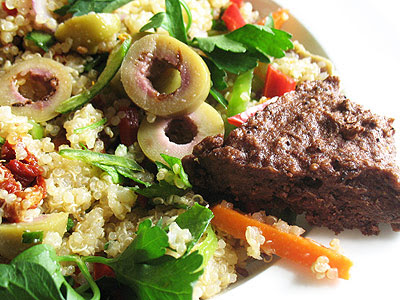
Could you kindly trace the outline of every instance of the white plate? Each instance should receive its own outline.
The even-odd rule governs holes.
[[[377,113],[400,119],[400,97],[398,93],[400,86],[400,62],[398,49],[400,49],[400,22],[397,16],[400,4],[396,1],[387,0],[375,1],[350,1],[346,0],[328,1],[311,0],[303,1],[277,0],[282,6],[288,8],[292,15],[290,21],[285,24],[284,29],[290,32],[312,52],[323,55],[327,53],[337,67],[348,97]],[[259,263],[253,264],[253,275],[233,285],[225,292],[215,298],[216,300],[267,299],[326,299],[380,299],[384,294],[398,299],[398,288],[400,275],[400,233],[393,232],[389,226],[381,226],[381,233],[377,236],[364,236],[357,230],[347,230],[336,236],[329,230],[322,228],[314,228],[306,235],[326,245],[333,238],[339,238],[345,254],[354,261],[350,280],[316,280],[308,270],[281,259],[270,265]],[[264,14],[278,8],[277,4],[268,0],[253,0],[254,7]],[[395,126],[397,130],[397,148],[400,149],[400,131],[397,122]]]

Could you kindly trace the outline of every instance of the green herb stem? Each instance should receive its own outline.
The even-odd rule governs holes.
[[[91,300],[100,300],[100,291],[96,283],[90,273],[86,265],[84,260],[81,257],[72,255],[68,255],[64,256],[60,256],[56,259],[60,262],[72,262],[76,263],[84,277],[87,281],[93,293],[93,298],[92,296]]]
[[[84,262],[91,263],[99,263],[107,265],[109,265],[109,264],[112,259],[107,258],[100,256],[86,256],[81,258]]]
[[[6,141],[6,139],[2,137],[0,137],[0,144],[4,144]]]
[[[187,33],[188,33],[190,28],[192,24],[192,15],[190,9],[187,4],[184,0],[180,0],[180,3],[182,7],[183,7],[186,12],[188,19],[187,24],[185,28]]]

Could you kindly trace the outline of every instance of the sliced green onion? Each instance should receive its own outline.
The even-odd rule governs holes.
[[[24,231],[22,235],[22,243],[28,244],[39,243],[43,241],[43,231],[36,231],[34,232]]]
[[[34,126],[32,128],[29,132],[33,139],[42,139],[44,136],[44,131],[43,127],[39,124],[31,120],[29,120],[29,123]]]
[[[106,242],[104,246],[104,250],[108,250],[109,247],[111,243],[109,240],[108,242]]]
[[[210,95],[219,103],[227,110],[228,102],[222,94],[213,87],[211,87],[210,91]]]
[[[106,120],[108,119],[104,118],[103,119],[99,121],[89,125],[79,128],[78,128],[73,131],[75,134],[79,134],[86,130],[95,129],[103,125],[108,121]]]
[[[66,229],[68,231],[69,231],[75,226],[74,221],[70,218],[68,218]]]

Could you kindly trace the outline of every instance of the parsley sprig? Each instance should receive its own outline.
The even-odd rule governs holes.
[[[117,283],[124,285],[130,292],[131,299],[152,300],[166,299],[187,300],[192,300],[193,286],[203,272],[203,257],[199,252],[200,250],[208,255],[216,250],[214,246],[207,246],[206,252],[203,248],[205,243],[200,244],[199,251],[192,251],[194,245],[198,244],[201,237],[207,230],[207,237],[210,233],[209,223],[213,216],[211,210],[196,203],[195,205],[179,216],[175,221],[180,228],[189,230],[193,239],[187,244],[186,253],[178,258],[166,254],[169,245],[167,232],[169,228],[163,228],[160,222],[153,226],[149,218],[139,224],[135,239],[121,255],[115,258],[107,258],[99,256],[92,256],[82,257],[75,255],[58,256],[52,246],[44,244],[34,246],[25,251],[12,260],[10,264],[0,264],[0,299],[18,300],[23,299],[64,300],[82,300],[86,299],[101,300],[100,289],[89,272],[86,263],[101,263],[109,266],[115,271]],[[61,272],[60,262],[72,262],[76,264],[87,281],[87,285],[91,290],[91,294],[87,293],[85,285],[75,290]]]

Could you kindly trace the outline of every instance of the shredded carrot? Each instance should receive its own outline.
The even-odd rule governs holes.
[[[274,227],[258,221],[252,218],[227,207],[220,205],[216,205],[212,210],[214,214],[214,218],[212,220],[212,224],[221,230],[231,235],[235,238],[246,240],[245,233],[248,226],[255,226],[260,229],[267,242],[260,246],[262,250],[270,253],[271,249],[277,255],[310,268],[319,256],[326,256],[329,260],[329,264],[331,268],[338,268],[338,278],[349,279],[349,270],[353,264],[351,260],[341,254],[310,239],[281,231]]]
[[[272,17],[274,22],[274,26],[276,29],[280,29],[285,22],[289,19],[289,11],[286,9],[279,8],[279,9],[273,12],[272,13]],[[260,25],[265,25],[266,18],[263,18],[256,23]]]

